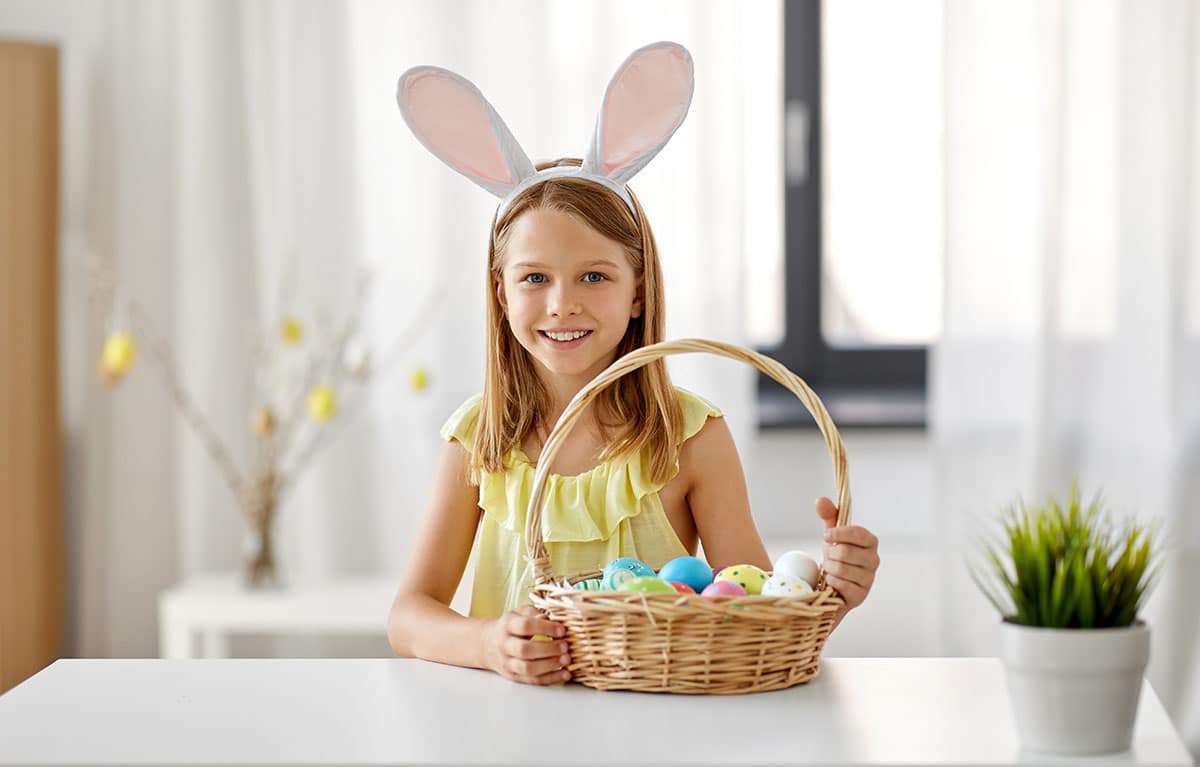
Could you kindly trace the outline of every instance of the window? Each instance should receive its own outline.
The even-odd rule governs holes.
[[[884,1],[833,3],[803,0],[784,3],[784,208],[785,232],[782,313],[772,321],[750,320],[761,349],[803,377],[816,390],[840,426],[924,426],[927,345],[936,339],[940,328],[942,221],[942,38],[940,5],[933,0],[900,4]],[[770,379],[759,378],[760,424],[764,427],[811,425],[813,420],[796,398]]]

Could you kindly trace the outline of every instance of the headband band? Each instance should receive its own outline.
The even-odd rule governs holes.
[[[582,167],[570,166],[555,166],[538,171],[532,176],[525,178],[512,189],[500,202],[496,212],[496,220],[499,220],[511,202],[524,190],[553,178],[574,178],[590,181],[604,186],[619,196],[624,202],[635,219],[637,215],[631,196],[624,186],[616,183],[607,177],[584,172]]]

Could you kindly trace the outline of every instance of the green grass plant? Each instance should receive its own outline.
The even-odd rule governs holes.
[[[971,577],[1007,622],[1036,627],[1092,629],[1129,626],[1137,620],[1138,612],[1161,567],[1157,550],[1152,548],[1152,530],[1130,521],[1119,527],[1113,523],[1110,514],[1102,510],[1098,498],[1084,508],[1080,505],[1078,487],[1073,484],[1065,508],[1051,495],[1043,506],[1027,506],[1022,502],[1005,513],[1002,533],[981,543],[986,563],[970,567]]]

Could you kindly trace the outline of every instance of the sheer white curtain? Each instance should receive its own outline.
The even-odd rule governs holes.
[[[696,88],[689,116],[667,147],[632,182],[656,234],[666,279],[668,337],[701,336],[743,342],[741,286],[749,224],[777,214],[779,190],[747,186],[749,171],[775,159],[770,139],[751,142],[780,110],[781,7],[779,3],[598,1],[566,3],[524,0],[507,3],[363,2],[352,6],[359,161],[363,170],[364,252],[401,290],[376,316],[378,327],[395,325],[410,296],[437,282],[445,297],[421,340],[420,357],[427,362],[434,382],[422,408],[414,410],[390,399],[377,399],[371,420],[395,430],[381,442],[383,464],[394,468],[431,454],[437,448],[437,428],[448,413],[482,386],[487,232],[496,199],[448,169],[418,143],[401,120],[393,98],[396,79],[408,67],[429,62],[459,72],[477,85],[534,160],[583,155],[607,81],[631,50],[656,40],[673,39],[690,48],[696,63]],[[749,441],[753,414],[753,371],[716,358],[691,357],[671,361],[676,381],[712,398],[730,413],[741,440]],[[402,546],[426,499],[425,471],[390,486],[377,507],[388,535],[380,561],[398,568],[406,552]],[[776,66],[758,67],[763,58]]]
[[[293,311],[313,329],[320,311],[345,312],[357,269],[370,268],[373,288],[365,313],[368,345],[378,354],[413,320],[422,330],[332,445],[313,462],[279,515],[278,556],[285,578],[298,581],[345,573],[398,573],[424,502],[442,419],[482,384],[483,308],[487,228],[496,201],[430,156],[407,131],[394,103],[395,79],[408,66],[430,62],[459,71],[479,85],[535,159],[583,153],[607,79],[630,50],[659,39],[687,44],[696,58],[697,86],[689,118],[670,144],[633,183],[655,228],[667,275],[668,333],[742,341],[741,274],[749,227],[779,211],[778,190],[749,186],[750,170],[775,161],[778,141],[761,140],[760,124],[776,125],[781,81],[777,58],[781,46],[780,3],[670,2],[282,2],[107,0],[94,9],[99,30],[81,53],[88,88],[72,90],[66,111],[86,114],[81,221],[67,223],[68,292],[83,293],[83,261],[92,253],[114,261],[125,293],[139,300],[172,349],[189,391],[240,460],[248,456],[253,438],[246,424],[254,402],[249,347],[252,332]],[[75,308],[64,324],[81,359],[70,362],[69,400],[79,404],[69,490],[73,556],[73,652],[99,656],[156,654],[156,595],[184,575],[239,566],[244,527],[232,497],[194,434],[179,420],[149,361],[147,347],[136,373],[110,395],[94,388],[90,357],[103,339],[103,318]],[[742,438],[752,425],[753,372],[722,360],[695,358],[673,365],[679,382],[713,398],[729,411]],[[429,369],[430,390],[418,395],[407,386],[406,369],[419,365]]]
[[[947,4],[947,243],[944,332],[931,360],[931,415],[945,559],[939,586],[947,654],[994,654],[997,648],[996,617],[968,579],[963,561],[979,519],[995,514],[1019,495],[1030,501],[1065,492],[1076,478],[1087,495],[1100,489],[1116,514],[1163,518],[1170,565],[1147,611],[1153,634],[1150,677],[1194,752],[1200,752],[1200,605],[1193,591],[1200,578],[1200,261],[1196,220],[1200,220],[1199,11],[1187,0],[1000,3],[970,0]]]

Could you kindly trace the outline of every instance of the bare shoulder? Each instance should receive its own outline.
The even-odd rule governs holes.
[[[731,468],[731,464],[739,465],[737,448],[724,417],[718,416],[709,416],[698,432],[682,444],[679,457],[680,475],[684,477],[688,486],[706,478],[718,479]]]

